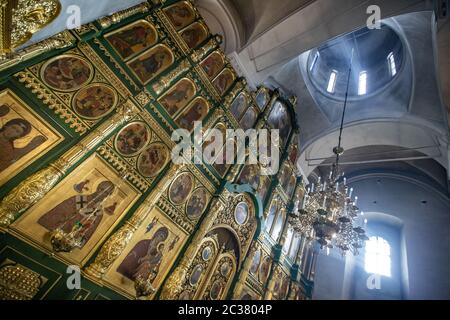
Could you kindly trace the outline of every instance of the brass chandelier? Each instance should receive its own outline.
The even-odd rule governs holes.
[[[353,50],[349,70],[344,105],[341,120],[338,145],[332,149],[335,156],[335,161],[332,166],[328,176],[324,178],[320,177],[318,179],[317,184],[312,183],[308,188],[303,200],[302,208],[295,213],[291,220],[296,231],[303,234],[308,239],[316,239],[322,248],[331,248],[335,247],[339,249],[344,256],[349,251],[355,255],[359,254],[358,250],[363,247],[363,243],[368,239],[363,228],[356,225],[359,212],[357,205],[357,197],[352,198],[353,194],[353,189],[348,187],[344,173],[340,171],[339,163],[340,157],[344,151],[341,142],[348,97],[350,78],[352,70],[353,54]]]

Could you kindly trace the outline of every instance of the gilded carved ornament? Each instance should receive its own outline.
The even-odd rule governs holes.
[[[22,50],[2,56],[0,54],[0,71],[2,71],[21,62],[32,58],[37,56],[42,53],[50,51],[56,49],[61,49],[69,47],[75,44],[76,38],[68,31],[64,31],[47,39],[27,47]]]
[[[19,264],[7,260],[6,264],[0,267],[0,300],[30,300],[34,298],[45,281],[45,279],[35,272]]]
[[[1,12],[0,16],[1,20],[1,48],[2,54],[8,53],[29,41],[34,34],[52,22],[60,14],[61,8],[61,3],[57,0],[2,0],[0,3]]]

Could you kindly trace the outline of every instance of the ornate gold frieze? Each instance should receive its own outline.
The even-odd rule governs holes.
[[[107,66],[105,64],[102,60],[93,49],[90,45],[84,42],[81,42],[78,47],[94,66],[100,72],[107,78],[110,83],[122,96],[126,98],[132,96],[130,91],[127,86],[125,86],[122,82],[112,70]],[[96,43],[99,40],[95,40]],[[122,74],[123,70],[120,70]]]
[[[126,79],[128,85],[130,85],[135,91],[139,91],[142,89],[136,85],[134,81],[130,78],[128,74],[112,56],[110,52],[103,45],[96,37],[93,42],[96,44],[103,53],[115,67],[120,73],[120,77],[124,79]],[[88,44],[84,44],[83,46],[87,48],[88,47],[92,50],[92,48],[90,48]],[[95,58],[96,54],[92,51],[93,57]],[[87,51],[87,56],[89,53],[89,48]],[[113,73],[111,70],[109,72]],[[91,58],[90,56],[87,57]]]
[[[12,22],[11,43],[13,49],[27,42],[31,38],[33,34],[37,32],[50,23],[60,14],[61,9],[61,5],[58,0],[14,0],[17,2],[17,6],[13,10]]]
[[[165,198],[161,196],[158,200],[157,205],[168,217],[172,219],[172,221],[176,223],[177,225],[188,233],[191,234],[194,229],[194,225],[192,221],[190,221],[182,211],[177,208],[169,201]]]
[[[14,75],[18,80],[21,83],[33,93],[56,114],[62,119],[64,119],[74,131],[82,135],[88,131],[89,125],[86,121],[81,120],[72,110],[69,106],[68,106],[59,98],[55,95],[38,79],[30,72],[26,71],[21,71]]]
[[[170,22],[166,15],[161,9],[160,9],[155,10],[155,11],[158,18],[164,26],[168,32],[169,34],[175,42],[178,47],[178,48],[182,48],[186,49],[187,46],[178,34],[177,32]]]
[[[34,298],[42,286],[47,280],[37,273],[19,264],[7,259],[0,267],[0,300],[30,300]]]
[[[112,148],[105,145],[101,145],[97,150],[98,154],[109,163],[120,173],[127,173],[127,179],[137,188],[142,192],[147,191],[151,184],[144,179],[133,169],[123,160],[122,160]]]
[[[157,117],[156,119],[148,112],[143,112],[139,115],[146,121],[164,143],[171,149],[175,144],[171,139],[168,133],[162,128],[161,124],[165,125],[171,132],[174,130],[173,126],[164,118],[156,107],[153,102],[148,104],[147,103],[147,107],[151,109]]]

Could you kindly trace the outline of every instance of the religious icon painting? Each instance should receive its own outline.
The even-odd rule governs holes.
[[[291,130],[291,121],[286,105],[277,100],[274,105],[269,115],[268,120],[269,125],[274,129],[279,129],[279,131],[281,146],[285,146]]]
[[[31,164],[40,156],[46,153],[60,143],[64,138],[57,131],[52,129],[46,122],[16,95],[11,90],[7,89],[0,92],[0,186]]]
[[[201,187],[193,191],[187,203],[186,208],[186,212],[187,216],[191,219],[196,219],[202,215],[206,208],[210,197],[208,192],[205,188]]]
[[[289,180],[289,182],[285,190],[286,190],[286,193],[290,199],[293,195],[293,193],[295,189],[296,183],[296,177],[293,175],[292,175]]]
[[[286,191],[288,191],[290,182],[291,182],[291,177],[293,176],[293,172],[291,168],[287,166],[284,166],[282,170],[282,173],[280,179],[280,183],[283,189],[286,193],[286,194],[290,194]],[[295,183],[294,181],[294,185],[295,187]],[[295,176],[294,179],[295,181]]]
[[[264,258],[259,271],[259,279],[261,283],[265,283],[267,281],[269,274],[271,265],[271,261],[270,257],[267,256]]]
[[[135,283],[145,283],[148,290],[145,295],[149,298],[153,297],[158,290],[173,264],[181,249],[187,237],[186,233],[180,229],[157,208],[153,208],[149,213],[147,217],[136,231],[131,239],[122,252],[117,258],[106,273],[104,277],[104,281],[110,284],[119,291],[130,297],[136,297]],[[137,210],[149,210],[146,206]]]
[[[213,84],[221,96],[222,95],[230,88],[235,79],[235,76],[233,72],[229,69],[227,68],[224,70],[214,79]]]
[[[195,266],[192,272],[190,277],[189,282],[191,286],[195,286],[198,284],[203,273],[203,267],[200,263],[199,265]]]
[[[225,143],[224,147],[222,149],[219,153],[216,159],[214,160],[213,165],[214,169],[218,172],[221,177],[224,177],[228,169],[231,165],[232,164],[227,163],[227,148],[232,147],[230,148],[234,148],[234,153],[236,156],[236,151],[237,149],[236,144],[233,140],[228,140],[228,143]]]
[[[203,249],[202,254],[202,258],[204,261],[208,261],[211,258],[213,250],[210,246],[207,246]]]
[[[241,202],[236,206],[234,216],[235,221],[238,225],[242,225],[246,224],[247,221],[249,216],[249,210],[248,206],[245,202]]]
[[[219,300],[222,295],[223,289],[223,284],[218,280],[212,284],[210,292],[210,299],[213,300]]]
[[[229,276],[231,271],[232,271],[232,267],[229,262],[225,261],[227,262],[222,263],[222,265],[220,267],[220,273],[223,277],[227,277]]]
[[[255,251],[250,269],[250,273],[253,274],[257,274],[261,261],[261,250],[259,249]]]
[[[264,203],[265,199],[266,199],[269,188],[270,188],[271,180],[264,176],[262,178],[261,176],[261,181],[258,190],[258,194],[262,202]]]
[[[260,169],[258,165],[254,164],[250,164],[245,166],[240,175],[238,181],[238,183],[243,184],[248,184],[255,190],[257,190],[260,182]]]
[[[255,124],[257,119],[258,114],[255,108],[251,107],[249,108],[248,108],[246,112],[242,118],[240,122],[241,127],[245,130],[252,128]]]
[[[158,40],[158,36],[154,27],[147,20],[141,20],[106,35],[105,38],[111,45],[122,59],[126,59],[131,57],[156,44]]]
[[[55,57],[44,64],[41,70],[41,77],[46,85],[55,90],[68,92],[77,90],[90,82],[94,75],[94,70],[92,64],[82,57],[77,55],[70,55],[68,54]]]
[[[212,79],[217,76],[218,73],[223,69],[224,65],[224,60],[222,56],[219,52],[214,52],[208,57],[200,64],[202,68],[210,79]]]
[[[174,60],[173,54],[169,48],[161,44],[145,52],[139,56],[135,58],[129,62],[127,64],[137,77],[141,83],[145,85],[173,64]]]
[[[203,119],[208,113],[209,109],[209,105],[207,101],[202,97],[196,97],[190,104],[184,112],[178,116],[175,122],[179,127],[187,130],[192,131],[194,127],[194,122],[203,120]]]
[[[157,176],[164,168],[168,162],[170,158],[169,150],[164,144],[160,143],[152,143],[140,154],[137,162],[137,166],[138,170],[144,177],[151,178]]]
[[[140,196],[139,192],[132,187],[123,177],[119,175],[103,160],[94,154],[79,166],[11,226],[24,237],[53,252],[71,264],[84,265],[107,236]],[[57,231],[61,231],[70,235],[78,244],[69,252],[55,252],[51,242],[52,236]]]
[[[174,116],[176,114],[181,110],[190,102],[197,92],[196,87],[190,79],[184,78],[172,87],[163,97],[159,99],[160,104],[162,105],[170,116]]]
[[[159,268],[162,261],[166,245],[166,241],[169,236],[169,231],[167,227],[159,225],[153,235],[147,239],[143,239],[136,244],[118,267],[117,271],[125,277],[133,281],[139,278],[153,280],[159,271]]]
[[[210,164],[212,163],[219,153],[224,141],[226,137],[226,132],[227,128],[223,122],[216,124],[214,128],[216,130],[211,130],[210,132],[206,131],[206,137],[203,141],[202,149],[203,151],[203,155],[205,163]],[[216,142],[219,147],[221,148],[216,148]]]
[[[110,86],[102,83],[96,83],[85,87],[78,91],[73,98],[72,104],[75,112],[82,117],[87,119],[94,120],[101,118],[113,111],[117,104],[118,100],[117,92]]]
[[[184,1],[183,2],[179,2],[165,9],[164,8],[164,12],[168,17],[170,21],[174,26],[177,31],[187,26],[192,23],[196,19],[196,15],[191,5],[188,2]]]
[[[150,140],[151,138],[151,133],[146,124],[142,122],[134,122],[129,124],[119,132],[115,140],[115,147],[117,151],[121,154],[125,156],[132,156],[140,153]]]
[[[190,49],[194,49],[195,48],[203,42],[205,41],[208,36],[208,32],[206,26],[201,23],[197,22],[196,22],[179,32],[181,37]]]
[[[280,298],[280,292],[282,284],[282,282],[281,275],[277,277],[276,278],[274,282],[273,293],[273,298],[277,299],[278,301]]]
[[[235,119],[239,121],[248,105],[247,98],[245,94],[244,93],[240,93],[235,99],[231,105],[230,110],[233,115]]]
[[[268,98],[269,99],[267,91],[265,89],[261,89],[257,92],[256,97],[256,103],[261,111],[263,111],[265,107],[268,102]]]
[[[194,180],[191,174],[186,172],[178,176],[172,183],[169,189],[168,193],[170,201],[176,205],[181,205],[186,201],[190,194],[193,188],[194,184]]]
[[[286,276],[282,281],[279,292],[279,296],[280,300],[283,300],[287,298],[287,296],[289,288],[290,281],[289,277]]]
[[[289,153],[289,159],[293,165],[297,165],[296,164],[298,157],[298,146],[296,145],[294,145],[291,149]],[[296,136],[291,140],[296,141],[297,141],[297,137]]]

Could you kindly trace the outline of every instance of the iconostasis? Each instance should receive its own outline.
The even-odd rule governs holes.
[[[60,34],[26,49],[7,61],[0,61],[0,218],[1,231],[0,274],[0,297],[6,299],[298,299],[304,298],[299,267],[302,254],[302,237],[289,227],[289,214],[303,197],[304,188],[296,166],[298,155],[298,131],[294,110],[296,99],[283,97],[278,91],[262,87],[255,92],[249,89],[244,78],[239,77],[220,48],[221,38],[211,33],[191,1],[148,1],[148,2]],[[260,164],[236,164],[223,162],[228,143],[208,162],[175,164],[170,156],[176,142],[171,139],[173,131],[181,128],[193,132],[195,121],[202,121],[204,129],[215,128],[224,133],[229,129],[280,129],[280,170],[274,175],[261,175]],[[67,285],[78,270],[81,275],[81,285],[73,289]],[[206,137],[203,147],[212,142]]]

